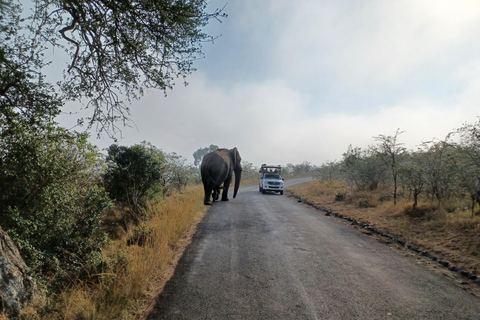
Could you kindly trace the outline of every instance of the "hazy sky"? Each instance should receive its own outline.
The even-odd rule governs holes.
[[[398,127],[404,131],[399,140],[412,150],[422,142],[433,138],[442,139],[450,132],[464,123],[477,121],[480,114],[480,2],[476,0],[391,0],[340,1],[330,0],[231,0],[227,1],[211,0],[211,7],[224,7],[228,17],[221,23],[212,20],[206,31],[211,35],[222,35],[213,44],[204,44],[206,58],[195,63],[197,71],[188,78],[189,86],[184,88],[180,79],[166,99],[161,91],[152,91],[131,105],[131,117],[138,128],[124,128],[119,144],[130,145],[146,140],[167,152],[176,152],[193,162],[193,151],[211,144],[229,148],[237,147],[243,159],[259,167],[262,163],[279,164],[310,162],[318,166],[327,161],[340,160],[349,145],[364,147],[375,143],[373,136],[394,134]],[[110,139],[93,140],[102,149],[113,143]],[[66,126],[76,120],[62,118],[60,122]]]

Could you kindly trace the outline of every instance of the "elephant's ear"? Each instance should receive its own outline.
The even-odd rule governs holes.
[[[240,169],[241,171],[241,158],[237,148],[235,146],[231,151],[232,153],[235,166],[235,169]]]

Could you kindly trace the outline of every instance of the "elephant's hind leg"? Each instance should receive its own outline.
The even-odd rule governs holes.
[[[210,191],[206,192],[205,191],[204,204],[205,205],[212,205],[211,194],[213,193]],[[213,199],[215,199],[214,197]]]
[[[225,181],[223,185],[223,189],[221,202],[222,201],[229,201],[228,196],[228,192],[231,180],[231,174],[230,174]]]
[[[207,195],[209,196],[205,196],[204,201],[204,205],[212,205],[212,200],[210,198],[210,194]]]
[[[204,205],[211,205],[212,203],[212,201],[210,199],[212,193],[212,189],[211,189],[207,180],[203,177],[202,176],[202,180],[204,187]]]

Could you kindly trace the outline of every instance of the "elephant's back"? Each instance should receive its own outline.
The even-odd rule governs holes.
[[[202,178],[210,178],[219,184],[223,183],[229,174],[231,170],[231,166],[228,155],[225,155],[219,152],[212,152],[206,155],[205,155],[200,166]]]

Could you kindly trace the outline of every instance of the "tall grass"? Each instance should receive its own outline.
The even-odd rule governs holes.
[[[89,275],[90,282],[78,282],[76,286],[68,289],[56,296],[49,297],[39,312],[35,312],[33,308],[26,308],[22,315],[22,319],[143,319],[145,314],[152,306],[155,297],[162,289],[171,274],[184,248],[188,243],[195,226],[205,213],[207,208],[203,204],[203,186],[191,186],[182,192],[171,196],[161,203],[152,203],[147,206],[148,221],[143,225],[136,228],[132,228],[118,239],[110,243],[103,251],[103,264],[96,274]],[[127,245],[131,239],[143,240],[133,244]]]

